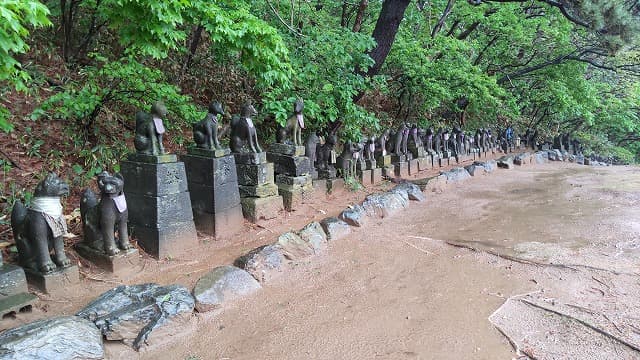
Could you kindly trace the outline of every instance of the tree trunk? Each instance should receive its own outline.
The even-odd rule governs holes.
[[[365,11],[368,6],[368,0],[361,0],[359,4],[357,15],[355,21],[352,32],[360,32],[361,27],[363,22]]]
[[[404,16],[405,11],[411,0],[385,0],[383,4],[372,35],[378,45],[368,54],[375,62],[373,66],[367,70],[366,76],[372,76],[378,73],[390,51],[401,22]]]

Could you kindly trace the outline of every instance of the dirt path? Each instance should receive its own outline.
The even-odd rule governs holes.
[[[202,314],[164,344],[155,344],[138,354],[121,345],[110,344],[106,349],[111,358],[181,359],[510,359],[517,355],[506,339],[487,318],[511,296],[532,292],[541,293],[573,306],[600,310],[627,307],[636,319],[637,279],[634,274],[618,274],[623,270],[631,271],[637,248],[631,244],[638,239],[637,207],[631,206],[640,194],[640,170],[633,168],[615,168],[597,169],[566,164],[550,164],[484,176],[452,187],[442,194],[432,194],[424,204],[412,203],[410,209],[398,216],[358,230],[349,238],[332,243],[327,253],[316,257],[270,283],[258,294],[214,313]],[[485,253],[448,245],[445,241],[464,242],[468,246],[538,262],[568,260],[571,267],[527,265]],[[630,349],[611,339],[620,359]],[[597,350],[585,358],[612,358]],[[586,266],[594,262],[604,270],[594,270]],[[548,248],[530,243],[550,244]]]

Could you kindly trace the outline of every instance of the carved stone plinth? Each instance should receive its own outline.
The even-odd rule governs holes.
[[[365,163],[366,169],[373,169],[377,167],[377,162],[374,160],[366,160]]]
[[[38,298],[28,292],[27,279],[23,269],[14,265],[5,264],[0,266],[0,317],[14,312],[16,313],[30,311],[33,304]]]
[[[137,270],[140,264],[140,257],[138,249],[133,248],[128,250],[121,250],[117,255],[108,255],[102,251],[96,250],[82,243],[78,243],[75,247],[76,251],[84,258],[90,261],[103,270],[118,275],[125,275]]]
[[[58,295],[62,295],[68,292],[68,287],[77,284],[80,280],[78,267],[75,265],[64,268],[58,268],[54,271],[50,273],[44,274],[29,269],[25,269],[25,272],[28,283],[41,291],[55,296]]]
[[[260,153],[258,154],[235,154],[237,173],[239,188],[240,203],[242,208],[242,213],[246,219],[252,222],[256,222],[262,219],[266,220],[276,217],[278,213],[283,207],[282,198],[278,193],[278,188],[274,180],[274,164],[267,161],[267,157],[266,153]]]
[[[424,146],[416,146],[415,142],[410,142],[408,145],[408,149],[414,159],[417,158],[421,158],[426,156],[426,152]]]
[[[394,170],[394,175],[397,177],[405,178],[409,176],[409,167],[408,162],[404,161],[405,162],[399,162],[394,164],[395,172]]]
[[[205,149],[194,146],[188,147],[188,154],[200,156],[208,158],[219,158],[227,156],[231,153],[229,148],[219,149]]]
[[[441,157],[438,159],[439,163],[439,167],[443,167],[451,165],[450,164],[450,158],[448,157]]]
[[[396,177],[395,176],[395,168],[396,166],[392,164],[391,164],[382,168],[382,173],[383,177],[390,178]]]
[[[311,170],[311,166],[309,158],[304,156],[295,156],[269,152],[267,154],[267,160],[273,163],[275,168],[274,169],[276,174],[281,174],[291,176],[299,176],[309,174]]]
[[[406,162],[407,160],[407,156],[405,155],[400,155],[392,154],[390,160],[391,158],[391,163],[394,164],[401,162]]]
[[[285,210],[292,211],[298,208],[303,203],[312,197],[314,189],[311,175],[293,176],[278,174],[276,177],[276,181],[278,192],[282,197]]]
[[[408,171],[409,175],[414,175],[418,174],[419,170],[418,159],[412,159],[408,161]]]
[[[358,172],[358,181],[364,186],[371,186],[372,184],[372,170],[362,170]]]
[[[327,193],[327,180],[325,179],[314,179],[312,183],[313,184],[314,192],[318,195],[323,194],[323,195]]]
[[[121,163],[121,172],[126,182],[125,191],[129,213],[129,229],[140,245],[146,252],[157,258],[162,258],[180,253],[199,244],[193,218],[192,206],[187,181],[184,162],[178,162],[175,155],[154,156],[134,154],[128,160]],[[166,158],[161,161],[156,158],[162,158]]]
[[[337,176],[337,172],[335,168],[331,166],[326,169],[322,169],[318,170],[318,178],[321,179],[335,179]]]
[[[381,168],[386,166],[391,165],[392,159],[391,160],[391,155],[385,155],[383,156],[378,156],[376,159],[377,166],[381,167]]]
[[[416,159],[419,171],[423,171],[428,170],[432,168],[432,160],[429,158],[425,157],[421,157]]]
[[[305,146],[297,146],[286,144],[279,143],[275,143],[270,146],[268,152],[281,154],[285,155],[296,156],[305,156]]]
[[[345,189],[345,186],[344,179],[340,178],[334,178],[332,179],[326,179],[327,191],[327,192],[331,193]]]
[[[373,168],[375,169],[371,169],[371,182],[374,186],[375,185],[379,183],[382,182],[382,168]]]
[[[275,218],[283,208],[283,200],[281,196],[277,195],[263,198],[251,197],[242,198],[241,201],[243,214],[246,219],[254,223],[260,220],[267,220]]]

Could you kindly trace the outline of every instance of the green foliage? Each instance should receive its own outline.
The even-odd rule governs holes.
[[[19,61],[14,58],[14,54],[21,54],[29,51],[29,46],[25,40],[30,34],[30,27],[38,27],[47,26],[51,24],[47,17],[49,13],[48,8],[36,0],[0,0],[0,45],[0,83],[6,82],[17,90],[22,91],[27,89],[27,83],[30,78],[27,72],[23,70]],[[12,127],[8,120],[10,114],[8,110],[0,105],[0,130],[6,131],[10,131]]]

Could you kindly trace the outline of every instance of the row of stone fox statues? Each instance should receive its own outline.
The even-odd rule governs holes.
[[[69,193],[69,186],[55,174],[51,173],[37,186],[29,208],[17,200],[12,211],[12,226],[19,255],[20,266],[45,274],[70,265],[70,261],[65,255],[63,237],[67,231],[60,198]],[[508,131],[501,132],[495,137],[488,128],[478,129],[473,136],[467,135],[457,126],[450,131],[445,129],[421,129],[403,122],[397,130],[387,130],[377,137],[372,136],[359,142],[346,142],[343,147],[343,156],[375,161],[376,156],[391,154],[407,154],[409,146],[421,147],[431,154],[441,154],[451,152],[456,154],[476,148],[485,151],[500,144],[509,144]],[[89,189],[82,192],[80,208],[83,225],[85,245],[111,256],[130,248],[127,225],[128,211],[124,191],[124,180],[121,175],[102,172],[97,177],[99,196]],[[303,112],[305,103],[300,99],[295,101],[292,114],[285,126],[278,129],[277,142],[305,147],[305,154],[318,170],[327,170],[336,162],[335,149],[339,138],[334,132],[320,138],[314,131],[303,143],[302,132],[305,126]],[[167,114],[167,108],[159,101],[153,105],[149,113],[143,112],[136,114],[136,131],[134,145],[138,154],[153,156],[164,154],[163,137],[165,130],[163,120]],[[262,152],[252,118],[258,113],[250,102],[242,106],[240,114],[233,117],[230,126],[229,145],[233,153],[257,153]],[[220,150],[225,149],[218,139],[220,116],[224,115],[223,106],[218,102],[211,102],[204,120],[193,124],[193,139],[196,147],[209,150]],[[527,145],[535,144],[536,134],[528,130],[523,142]]]

